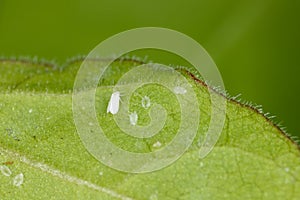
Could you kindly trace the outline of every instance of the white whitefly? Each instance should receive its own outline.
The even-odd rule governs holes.
[[[162,144],[158,141],[152,145],[154,148],[158,148],[161,147]]]
[[[9,176],[7,177],[11,176],[12,172],[11,171],[7,166],[3,165],[1,165],[0,168],[1,173],[5,176]]]
[[[149,200],[158,200],[158,197],[156,193],[154,194],[152,194],[149,198]]]
[[[289,168],[287,166],[284,170],[287,172],[289,172]]]
[[[113,115],[117,113],[119,110],[120,93],[119,91],[115,91],[117,92],[112,93],[107,109],[107,113],[109,113],[109,112],[113,114]]]
[[[102,171],[98,173],[100,174],[98,175],[103,176],[103,172]]]
[[[142,107],[146,109],[150,107],[151,103],[150,98],[148,96],[144,96],[142,99],[141,104],[142,102]]]
[[[129,116],[130,122],[130,124],[134,126],[135,125],[137,124],[138,116],[135,110],[132,114],[131,112]]]
[[[179,86],[177,86],[173,88],[174,93],[177,94],[184,94],[188,91],[184,88]]]
[[[24,180],[24,177],[23,173],[19,173],[21,174],[16,175],[13,180],[13,185],[18,187],[22,185]]]
[[[203,167],[204,165],[204,163],[202,162],[200,162],[200,167]]]
[[[29,109],[29,111],[27,112],[32,113],[33,111],[33,109]]]

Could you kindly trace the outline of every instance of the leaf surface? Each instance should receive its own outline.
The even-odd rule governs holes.
[[[74,80],[81,62],[72,62],[64,67],[46,66],[29,62],[11,61],[0,61],[0,165],[8,167],[12,173],[9,177],[0,172],[0,199],[148,199],[152,200],[157,199],[300,199],[300,155],[299,146],[288,138],[279,128],[255,109],[232,100],[227,100],[226,122],[222,133],[216,145],[208,156],[202,159],[199,156],[199,143],[204,137],[210,121],[210,99],[207,87],[204,83],[194,78],[183,70],[178,69],[189,81],[196,92],[199,103],[199,109],[201,113],[198,132],[194,142],[178,161],[169,166],[158,171],[142,174],[133,174],[117,171],[102,164],[87,152],[76,132],[72,111],[72,93]],[[138,140],[123,133],[114,122],[112,116],[106,113],[107,104],[96,104],[97,116],[100,124],[110,141],[127,151],[148,153],[162,148],[172,140],[179,126],[180,112],[177,100],[160,85],[146,85],[137,90],[130,100],[130,109],[138,114],[138,124],[142,126],[148,124],[150,120],[148,113],[141,105],[141,97],[148,96],[151,100],[164,106],[169,113],[164,127],[159,134],[147,139]],[[113,84],[120,78],[123,73],[140,64],[131,60],[115,61],[99,84],[95,100],[108,103],[113,90]],[[12,184],[14,179],[21,172],[24,176],[24,181],[19,187]],[[101,60],[93,61],[101,65]],[[220,95],[219,98],[226,98]]]

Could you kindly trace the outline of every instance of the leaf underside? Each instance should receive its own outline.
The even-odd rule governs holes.
[[[117,171],[102,164],[89,154],[81,142],[74,124],[72,112],[72,93],[74,80],[81,61],[72,62],[60,68],[34,63],[17,61],[3,60],[0,64],[0,166],[5,166],[9,168],[12,174],[7,176],[0,172],[0,199],[144,199],[296,199],[300,199],[300,154],[299,147],[292,141],[276,126],[256,110],[250,107],[231,100],[227,100],[226,122],[222,133],[215,147],[208,156],[202,159],[199,156],[199,142],[204,136],[210,122],[210,98],[207,87],[203,82],[196,80],[182,70],[178,70],[189,80],[197,94],[201,114],[197,136],[189,149],[184,153],[180,159],[171,165],[158,171],[144,174],[131,174]],[[150,96],[151,100],[166,106],[169,112],[165,127],[160,133],[152,138],[141,140],[134,139],[123,133],[114,122],[112,116],[106,113],[106,105],[96,105],[99,123],[111,142],[127,151],[148,153],[156,150],[155,143],[160,142],[162,147],[170,142],[176,133],[180,118],[180,112],[175,98],[161,87],[156,85],[148,85],[137,90],[137,95],[131,98],[130,110],[137,110],[139,117],[139,125],[146,125],[150,120],[146,111],[141,109],[140,96]],[[117,60],[109,68],[99,86],[100,92],[95,95],[97,99],[108,103],[113,86],[123,73],[141,63],[133,60]],[[24,173],[24,182],[18,187],[13,184],[14,177],[21,173]],[[101,59],[92,61],[101,64]]]

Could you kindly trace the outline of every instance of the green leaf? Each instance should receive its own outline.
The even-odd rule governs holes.
[[[201,113],[198,133],[193,143],[180,159],[171,165],[158,171],[141,174],[133,174],[117,171],[102,164],[97,160],[86,150],[77,134],[73,119],[72,108],[72,93],[74,80],[81,61],[74,61],[62,67],[26,62],[3,60],[0,65],[0,199],[147,199],[300,199],[300,155],[299,146],[294,142],[279,128],[257,110],[250,106],[244,105],[231,99],[227,99],[227,109],[225,126],[217,144],[206,158],[199,158],[199,142],[204,137],[210,121],[210,100],[207,86],[201,81],[192,76],[183,69],[176,69],[188,78],[196,92]],[[163,147],[171,141],[179,127],[180,113],[178,103],[172,95],[162,87],[157,85],[147,85],[137,90],[130,100],[130,109],[139,115],[138,125],[146,125],[151,121],[146,111],[141,108],[141,97],[150,96],[152,101],[165,106],[169,116],[161,132],[153,137],[140,140],[135,139],[123,133],[106,112],[106,105],[96,104],[97,116],[100,124],[109,139],[116,145],[127,151],[138,152],[151,152]],[[104,101],[108,103],[114,83],[126,72],[141,63],[131,60],[115,61],[105,74],[99,85],[96,96],[97,101]],[[102,64],[102,60],[95,60],[98,64]],[[23,182],[19,177],[23,173]]]

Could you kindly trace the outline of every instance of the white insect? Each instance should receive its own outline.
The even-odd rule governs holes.
[[[117,113],[119,109],[120,93],[121,92],[117,91],[113,93],[112,93],[107,109],[107,113],[109,113],[109,112],[113,114],[113,115]]]
[[[204,165],[204,163],[202,162],[200,162],[200,167],[203,167]]]
[[[142,107],[146,109],[150,107],[151,104],[150,99],[148,96],[144,96],[142,99],[141,104],[142,102]]]
[[[149,199],[150,200],[158,200],[158,198],[157,194],[152,194]]]
[[[24,175],[21,173],[16,176],[15,177],[13,180],[13,185],[18,187],[22,185],[24,180]]]
[[[138,116],[136,112],[135,111],[129,115],[130,120],[130,124],[133,125],[133,126],[137,124]]]
[[[11,171],[7,166],[3,165],[1,167],[0,165],[0,170],[4,176],[8,176],[8,177],[13,173]]]
[[[179,86],[177,86],[173,88],[174,93],[177,94],[184,94],[188,91],[184,88]]]
[[[158,141],[157,142],[153,144],[154,149],[155,148],[157,148],[161,147],[162,144]]]

